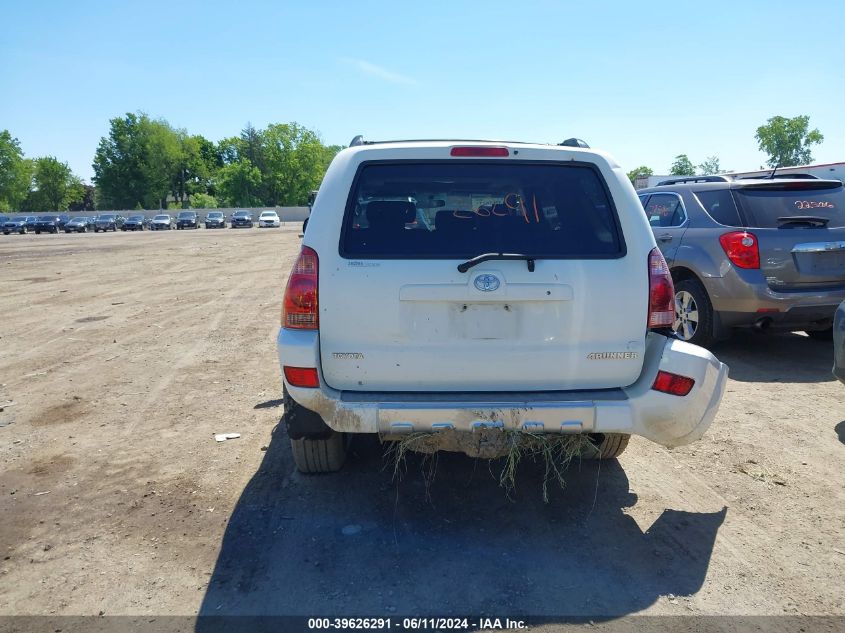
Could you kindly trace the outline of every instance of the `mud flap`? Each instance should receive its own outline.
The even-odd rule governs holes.
[[[325,423],[320,415],[301,406],[292,399],[284,386],[283,388],[283,399],[284,411],[281,421],[284,425],[290,439],[296,440],[304,438],[313,439],[323,439],[329,437],[334,431]]]

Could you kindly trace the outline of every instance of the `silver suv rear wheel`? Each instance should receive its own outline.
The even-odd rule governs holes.
[[[688,341],[694,337],[699,325],[699,313],[698,306],[692,294],[684,290],[675,293],[675,320],[673,324],[673,329],[681,340]]]
[[[705,288],[697,279],[688,278],[675,282],[675,320],[672,327],[678,339],[706,347],[714,341],[714,319],[713,310]]]

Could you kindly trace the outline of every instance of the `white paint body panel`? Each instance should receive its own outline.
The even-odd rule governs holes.
[[[648,293],[647,256],[656,243],[631,184],[616,163],[602,152],[556,146],[510,145],[511,160],[591,163],[599,169],[616,207],[628,254],[618,259],[570,260],[536,260],[536,270],[530,273],[524,261],[489,261],[460,274],[456,269],[461,260],[418,259],[414,260],[345,259],[339,255],[340,228],[353,180],[361,162],[393,160],[467,160],[450,157],[450,148],[459,143],[431,142],[354,147],[340,153],[329,168],[317,197],[303,243],[317,251],[320,262],[320,342],[322,371],[328,385],[338,390],[439,391],[559,390],[609,388],[631,385],[640,374],[645,341]],[[477,276],[493,273],[502,281],[495,292],[481,292],[472,285]],[[620,360],[588,360],[588,353],[636,352],[639,357]],[[334,354],[356,354],[337,359]]]

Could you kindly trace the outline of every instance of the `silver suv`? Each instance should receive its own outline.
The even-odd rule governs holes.
[[[729,335],[732,328],[803,330],[812,338],[831,340],[834,310],[845,297],[845,190],[839,180],[823,180],[805,175],[787,177],[734,179],[728,176],[678,178],[638,192],[656,240],[670,268],[674,280],[676,317],[673,328],[680,339],[704,346]]]

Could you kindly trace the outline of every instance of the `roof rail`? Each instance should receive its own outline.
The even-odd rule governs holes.
[[[743,176],[738,179],[741,180],[745,180],[749,179],[754,180],[783,179],[794,179],[803,180],[820,179],[816,176],[808,173],[785,173],[781,174],[748,176]]]
[[[707,182],[731,182],[731,177],[720,175],[711,175],[709,176],[690,176],[671,179],[659,182],[657,186],[670,185],[686,183],[694,183],[698,182],[702,183]]]
[[[452,138],[404,139],[377,140],[373,141],[364,139],[363,135],[356,135],[349,144],[350,147],[364,145],[407,143],[432,142],[467,143],[502,143],[510,145],[545,145],[550,146],[554,144],[548,143],[522,141],[511,141],[499,139],[464,139]],[[557,144],[557,146],[563,146],[589,148],[589,145],[581,139],[572,138]]]

